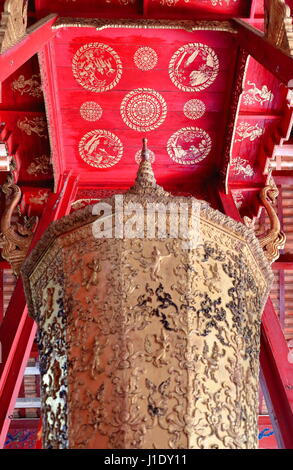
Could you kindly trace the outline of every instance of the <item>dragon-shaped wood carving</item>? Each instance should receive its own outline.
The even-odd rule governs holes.
[[[286,240],[285,234],[281,231],[281,227],[280,222],[276,213],[273,207],[273,205],[279,193],[278,189],[275,184],[271,178],[270,184],[262,189],[260,193],[260,197],[262,204],[265,208],[269,217],[270,222],[271,226],[269,230],[264,234],[259,237],[260,244],[263,249],[268,260],[272,263],[279,257],[279,250],[284,248]]]
[[[14,274],[18,277],[20,270],[20,268],[24,260],[33,236],[33,230],[37,222],[37,217],[24,217],[23,223],[16,222],[12,224],[12,218],[21,198],[21,190],[14,182],[13,175],[9,174],[6,181],[2,186],[2,190],[5,195],[5,208],[1,218],[0,227],[1,231],[0,236],[0,246],[2,249],[1,257],[5,259],[11,264]]]

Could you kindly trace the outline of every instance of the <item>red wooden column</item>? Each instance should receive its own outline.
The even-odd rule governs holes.
[[[18,395],[27,361],[29,357],[36,332],[36,325],[30,317],[28,317],[25,297],[21,278],[19,278],[12,296],[5,316],[0,328],[0,340],[2,348],[2,362],[0,365],[0,448],[3,447],[10,422],[10,416],[14,408],[15,402]],[[77,178],[68,174],[60,181],[59,191],[51,196],[44,211],[34,236],[30,249],[32,249],[48,226],[50,222],[54,221],[68,213],[70,209],[70,205],[75,195],[77,187]]]
[[[280,80],[283,84],[288,85],[289,81],[293,79],[293,58],[287,55],[280,49],[276,47],[264,37],[263,33],[249,24],[245,21],[240,19],[234,19],[234,25],[238,32],[238,39],[239,45],[249,53],[252,57]]]
[[[260,379],[267,406],[278,444],[279,448],[293,449],[293,365],[288,362],[288,347],[277,315],[270,298],[265,307],[262,318],[261,333],[261,341],[260,362],[261,370]],[[223,192],[219,191],[218,196],[219,205],[226,214],[239,221],[242,221],[230,191],[227,195]]]
[[[0,56],[0,82],[2,82],[35,54],[40,51],[43,46],[51,39],[53,38],[56,33],[52,28],[52,26],[56,20],[57,16],[56,14],[51,14],[36,23],[27,29],[27,33],[22,40],[2,54]]]

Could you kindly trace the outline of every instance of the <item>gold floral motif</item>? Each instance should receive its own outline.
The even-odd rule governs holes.
[[[158,59],[157,52],[156,54],[155,50],[150,47],[143,46],[143,47],[138,48],[134,55],[134,62],[137,67],[141,70],[150,70],[154,68],[156,66]]]
[[[101,107],[98,103],[92,101],[88,101],[83,103],[80,108],[80,114],[83,119],[89,121],[96,121],[100,119],[103,111]]]
[[[46,119],[42,116],[38,116],[30,118],[26,117],[23,119],[19,119],[17,122],[17,127],[28,135],[32,135],[32,133],[38,134],[37,135],[41,138],[48,138],[47,131],[47,126]]]
[[[110,90],[118,84],[122,74],[122,63],[117,53],[108,45],[100,43],[90,43],[84,45],[78,49],[73,58],[72,63],[72,71],[75,78],[82,87],[93,92],[101,92]]]
[[[205,104],[200,100],[196,99],[192,99],[192,100],[187,101],[184,105],[183,111],[185,116],[188,118],[193,120],[201,118],[204,114],[206,109]]]
[[[167,105],[165,99],[159,93],[154,90],[146,88],[140,88],[132,91],[127,94],[122,101],[120,109],[122,118],[126,125],[139,132],[143,132],[153,130],[160,126],[165,120],[167,113]]]
[[[213,49],[204,44],[198,43],[189,43],[179,48],[173,55],[170,61],[169,68],[169,75],[171,80],[176,87],[185,92],[200,91],[208,87],[213,83],[217,76],[219,71],[219,61],[217,56]]]
[[[197,127],[185,127],[175,132],[169,139],[167,145],[167,150],[171,159],[178,163],[185,165],[191,165],[202,161],[210,152],[212,145],[211,139],[207,132]]]
[[[26,171],[31,175],[37,176],[41,174],[45,175],[50,173],[52,171],[52,167],[50,159],[50,156],[46,155],[42,155],[38,157],[33,158],[35,159],[31,162]]]
[[[106,130],[98,129],[89,132],[84,135],[80,141],[79,146],[79,153],[82,159],[89,165],[98,168],[107,168],[113,166],[118,163],[122,156],[123,152],[123,145],[119,138],[113,133]]]

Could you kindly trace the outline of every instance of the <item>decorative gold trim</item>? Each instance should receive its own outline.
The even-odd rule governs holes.
[[[262,203],[266,210],[269,217],[271,226],[269,230],[263,235],[259,237],[260,246],[262,247],[266,256],[270,263],[272,263],[279,258],[279,250],[284,248],[286,240],[286,235],[281,231],[281,227],[280,222],[276,213],[272,205],[275,201],[279,193],[278,189],[272,177],[270,180],[270,184],[262,189],[259,196]]]
[[[6,0],[4,4],[4,10],[1,16],[0,27],[0,55],[16,44],[24,37],[26,33],[27,23],[27,12],[28,0]]]
[[[234,83],[230,105],[229,117],[227,123],[225,139],[225,145],[223,151],[224,159],[221,173],[222,179],[226,194],[228,194],[229,171],[232,158],[232,152],[236,129],[240,108],[242,95],[244,91],[244,85],[248,68],[249,60],[248,52],[244,49],[240,49],[237,64],[236,83]]]
[[[120,19],[116,21],[104,19],[92,18],[78,18],[60,17],[51,28],[56,29],[71,27],[75,27],[79,28],[84,27],[90,27],[100,30],[111,28],[131,28],[154,29],[182,29],[186,31],[191,32],[199,30],[220,31],[236,34],[237,30],[232,25],[231,21],[203,21],[183,20],[179,21],[165,20],[156,20],[144,19],[138,20]]]

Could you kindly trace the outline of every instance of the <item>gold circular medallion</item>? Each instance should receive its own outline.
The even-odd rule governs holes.
[[[80,114],[83,119],[89,121],[96,121],[100,119],[102,115],[102,110],[101,106],[97,103],[93,101],[87,101],[82,104],[80,108]]]
[[[134,62],[137,67],[141,70],[145,70],[144,71],[153,69],[156,65],[158,60],[157,52],[156,54],[155,50],[150,47],[141,47],[139,48],[138,48],[134,55]]]
[[[79,146],[79,153],[82,159],[89,165],[98,168],[106,168],[111,167],[118,163],[122,156],[123,152],[123,145],[119,138],[114,134],[106,130],[98,129],[89,132],[84,135],[80,141]]]
[[[171,159],[176,162],[183,165],[190,165],[198,163],[207,157],[211,149],[212,143],[211,139],[207,132],[197,127],[186,127],[178,130],[169,138],[167,145],[167,150]]]
[[[213,49],[206,45],[199,43],[189,43],[179,48],[173,55],[170,61],[169,68],[169,76],[174,85],[183,91],[188,92],[200,91],[210,86],[217,77],[219,69],[219,61],[217,56]]]
[[[122,118],[126,125],[135,130],[141,132],[150,131],[160,126],[165,120],[167,112],[167,105],[163,97],[159,93],[154,90],[146,88],[139,88],[128,93],[122,101],[120,110]]]
[[[184,106],[183,111],[185,116],[190,119],[195,120],[201,118],[204,114],[206,109],[205,105],[201,100],[197,99],[193,99],[188,101],[184,104]]]
[[[72,66],[72,71],[75,78],[82,87],[93,92],[102,92],[110,90],[118,84],[122,74],[122,64],[118,55],[110,46],[100,43],[89,43],[79,48],[73,57]]]

